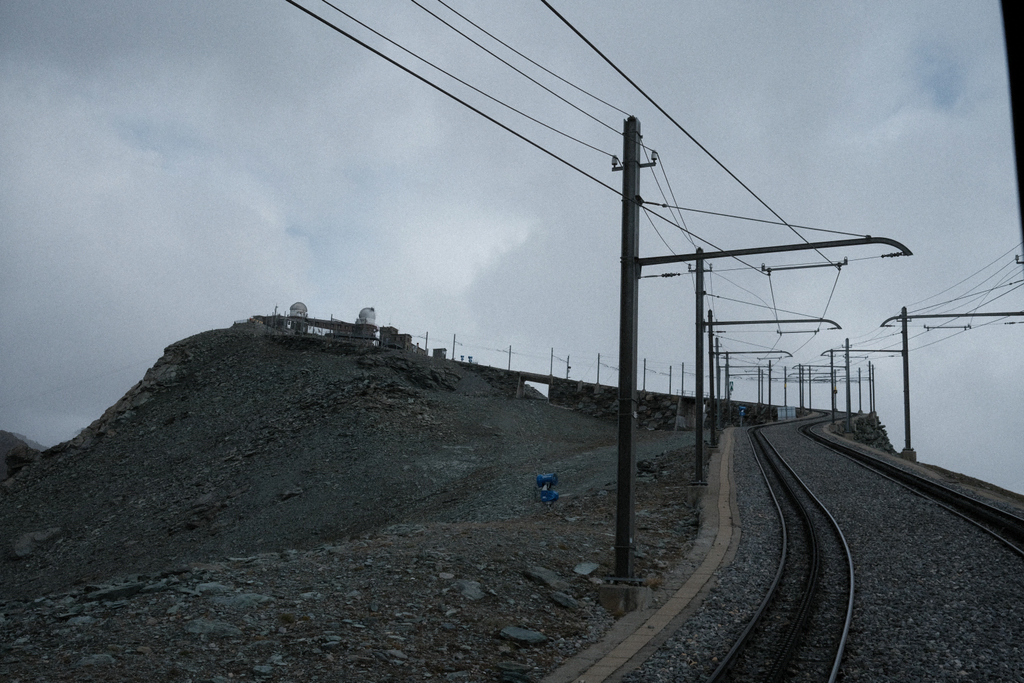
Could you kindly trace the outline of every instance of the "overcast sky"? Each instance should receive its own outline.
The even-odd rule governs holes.
[[[578,168],[572,169],[280,0],[151,3],[8,0],[0,4],[0,350],[0,426],[48,445],[72,437],[137,382],[170,343],[302,300],[312,316],[353,321],[362,307],[428,345],[497,365],[530,370],[555,373],[606,384],[616,382],[621,205],[610,155],[621,155],[625,114],[638,116],[647,148],[659,152],[659,166],[642,172],[640,194],[650,202],[775,221],[770,209],[793,225],[896,239],[915,252],[911,258],[878,258],[894,248],[871,246],[714,262],[708,303],[719,321],[822,316],[839,322],[841,331],[806,325],[731,327],[722,336],[725,351],[776,349],[794,354],[776,365],[827,364],[821,354],[850,338],[854,348],[899,349],[898,329],[879,326],[906,305],[912,312],[1023,311],[1020,232],[1004,39],[998,2],[665,2],[557,1],[553,5],[722,164],[700,149],[541,3],[446,0],[447,6],[562,78],[556,79],[489,38],[436,0],[337,3],[338,7],[503,104],[461,85],[319,2],[304,5]],[[1024,493],[1019,431],[1024,327],[1009,319],[911,320],[912,441],[920,460],[964,472]],[[643,271],[684,275],[640,280],[640,349],[648,389],[677,392],[684,362],[686,390],[693,389],[694,283],[684,264]],[[833,234],[648,206],[660,215],[642,215],[641,256],[843,239]],[[875,354],[878,408],[896,448],[903,448],[902,367],[898,355]],[[573,104],[557,99],[425,12],[430,10]],[[734,397],[747,402],[756,397],[757,380],[736,378]],[[843,269],[760,270],[847,259]],[[814,387],[815,406],[827,407],[827,383]],[[861,367],[867,410],[866,358],[854,356],[853,373]],[[798,402],[795,379],[785,391],[790,405]]]

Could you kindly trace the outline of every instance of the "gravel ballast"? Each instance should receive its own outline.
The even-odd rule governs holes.
[[[767,429],[769,438],[838,520],[853,552],[856,576],[855,610],[840,681],[1024,681],[1024,562],[991,538],[937,506],[800,437],[792,423]],[[778,559],[778,529],[769,500],[745,439],[737,439],[734,473],[742,534],[734,561],[717,572],[718,586],[694,616],[640,668],[622,679],[634,683],[645,681],[703,681],[708,677],[762,600]]]

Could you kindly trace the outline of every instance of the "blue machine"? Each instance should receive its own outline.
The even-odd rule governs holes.
[[[536,480],[537,487],[540,489],[540,500],[544,503],[552,503],[558,500],[558,493],[552,489],[558,484],[558,478],[556,473],[538,474]]]

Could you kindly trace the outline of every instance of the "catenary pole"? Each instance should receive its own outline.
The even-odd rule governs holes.
[[[912,452],[911,439],[911,419],[910,402],[909,369],[908,328],[907,308],[904,306],[901,311],[902,333],[902,353],[904,388],[904,406],[905,428],[905,451]]]
[[[852,431],[851,420],[851,388],[850,365],[850,347],[849,338],[845,339],[845,359],[846,381],[846,432],[849,433]]]
[[[713,314],[709,308],[707,318],[708,350],[709,410],[709,418],[710,436],[709,443],[711,448],[717,447],[717,436],[716,427],[717,409],[715,375],[713,335]]]
[[[615,549],[615,578],[627,581],[634,578],[635,493],[637,382],[637,356],[639,272],[637,260],[639,255],[639,167],[641,138],[639,121],[631,116],[624,122],[622,171],[623,175],[622,192],[620,326],[619,349],[617,501]]]
[[[831,410],[831,422],[835,423],[836,398],[837,390],[835,384],[834,354],[834,350],[829,349],[830,361],[830,380]]]
[[[694,410],[695,420],[695,463],[694,484],[704,484],[704,453],[703,430],[704,413],[703,394],[704,385],[703,348],[703,320],[702,315],[704,292],[704,263],[701,257],[703,249],[699,247],[696,251],[698,257],[695,264],[696,316],[695,355],[695,406]]]

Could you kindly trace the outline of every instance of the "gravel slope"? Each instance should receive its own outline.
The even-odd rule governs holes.
[[[0,680],[30,681],[414,680],[535,680],[601,637],[614,618],[595,603],[595,582],[612,571],[614,531],[615,425],[537,401],[511,399],[468,367],[363,347],[345,347],[307,339],[261,336],[234,329],[205,333],[173,345],[145,379],[76,441],[51,450],[0,488],[0,537],[9,554],[0,563]],[[688,549],[697,529],[697,514],[678,500],[692,461],[692,434],[642,431],[639,440],[637,572],[655,588]],[[552,470],[559,474],[560,501],[550,508],[536,501],[535,476]],[[60,530],[37,541],[20,560],[11,552],[25,532]],[[531,632],[539,644],[518,639],[512,628]]]

